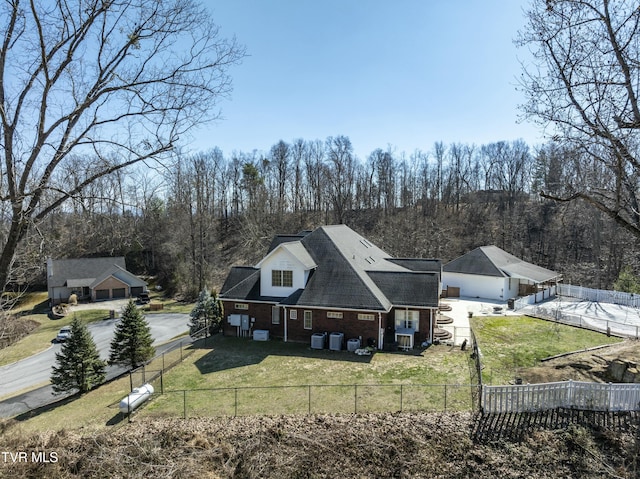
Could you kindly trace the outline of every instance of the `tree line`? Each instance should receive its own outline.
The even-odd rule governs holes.
[[[624,257],[634,240],[603,215],[579,203],[563,204],[543,199],[539,193],[566,194],[587,184],[608,185],[607,171],[585,154],[550,143],[533,149],[522,140],[504,141],[483,145],[436,142],[430,151],[398,152],[392,148],[376,149],[364,159],[357,158],[349,137],[340,135],[318,140],[277,141],[268,151],[236,152],[226,155],[218,148],[193,154],[177,152],[159,168],[135,168],[101,177],[54,212],[22,243],[15,270],[25,278],[41,276],[44,257],[77,257],[97,255],[126,255],[128,267],[140,274],[156,275],[164,288],[194,297],[205,288],[219,288],[231,264],[259,261],[274,233],[293,233],[323,224],[347,223],[396,256],[437,257],[447,261],[479,245],[494,244],[542,266],[559,269],[569,267],[576,280],[591,286],[608,286],[616,279]]]

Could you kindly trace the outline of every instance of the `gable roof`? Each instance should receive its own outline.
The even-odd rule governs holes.
[[[106,271],[111,269],[114,265],[126,270],[125,258],[121,256],[117,257],[77,258],[67,259],[49,260],[47,266],[47,282],[49,287],[58,287],[67,286],[72,287],[87,286]]]
[[[147,283],[118,265],[113,265],[112,267],[106,270],[93,281],[89,286],[90,288],[94,288],[103,282],[109,277],[113,277],[121,281],[129,286],[146,286]]]
[[[406,259],[407,265],[390,261],[390,255],[345,225],[321,226],[311,233],[296,235],[280,235],[272,241],[269,251],[255,268],[232,267],[221,291],[221,296],[232,299],[274,300],[280,304],[316,307],[358,309],[388,311],[395,304],[436,307],[439,283],[438,275],[427,273],[418,274],[406,266],[410,263],[416,270],[423,270],[428,266],[433,268],[433,260]],[[278,249],[284,249],[296,257],[310,273],[305,289],[299,289],[286,298],[267,298],[260,295],[260,264]],[[374,273],[387,273],[382,275]]]
[[[552,280],[560,276],[557,272],[526,262],[507,252],[494,245],[479,247],[448,263],[443,268],[444,272],[462,273],[498,277],[510,277],[526,279],[537,283]]]
[[[302,264],[305,269],[307,270],[317,267],[316,263],[302,244],[301,241],[291,241],[289,242],[284,242],[278,245],[267,254],[256,266],[256,268],[260,268],[261,264],[268,258],[275,254],[276,251],[283,250],[287,252],[298,261]]]

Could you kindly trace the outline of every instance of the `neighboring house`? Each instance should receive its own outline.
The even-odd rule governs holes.
[[[536,291],[545,285],[559,281],[561,277],[559,273],[541,267],[524,261],[494,245],[479,247],[448,263],[443,266],[442,286],[446,290],[459,288],[459,296],[483,298],[508,302],[509,299],[529,294]]]
[[[134,297],[147,290],[147,283],[126,270],[125,257],[102,257],[98,258],[83,258],[73,259],[47,260],[47,281],[49,300],[52,305],[67,302],[70,295],[75,293],[79,299],[89,299],[94,301]]]
[[[394,258],[345,225],[322,226],[313,231],[275,237],[265,257],[255,267],[232,267],[220,293],[227,316],[224,323],[224,331],[227,335],[250,336],[256,331],[269,331],[269,336],[298,341],[308,341],[321,333],[343,333],[345,344],[350,339],[359,338],[363,346],[370,344],[382,348],[385,343],[398,342],[401,347],[409,348],[433,338],[440,293],[441,262],[437,260]]]

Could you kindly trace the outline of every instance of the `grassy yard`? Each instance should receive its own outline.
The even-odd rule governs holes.
[[[466,409],[470,406],[468,353],[448,346],[434,346],[418,354],[377,352],[371,356],[359,356],[345,351],[313,350],[307,344],[285,343],[280,341],[258,342],[244,339],[215,336],[207,348],[197,349],[191,359],[179,365],[163,377],[164,396],[158,398],[145,410],[145,414],[175,415],[268,414],[321,412],[388,411],[415,409],[429,410]],[[155,381],[156,391],[161,385]],[[458,388],[450,385],[464,385]]]
[[[187,351],[174,351],[148,365],[145,377],[134,375],[134,386],[146,381],[158,370],[185,355],[185,360],[152,382],[158,394],[136,417],[158,416],[163,417],[271,414],[342,413],[409,410],[448,411],[469,409],[471,404],[469,362],[470,351],[443,345],[433,346],[421,352],[405,353],[377,352],[371,356],[361,357],[345,351],[312,350],[308,344],[286,343],[276,340],[261,342],[215,335],[206,345],[200,340]],[[484,382],[492,384],[511,383],[522,369],[534,366],[543,357],[618,341],[601,334],[526,317],[501,317],[473,318],[473,324],[482,353]],[[25,430],[97,428],[117,423],[122,420],[116,405],[129,391],[129,377],[103,386],[74,401],[41,413],[34,419],[22,418],[18,425]]]
[[[609,337],[600,333],[525,316],[502,316],[498,317],[474,317],[471,324],[474,331],[482,354],[483,382],[487,384],[507,384],[514,381],[523,369],[537,365],[541,359],[563,353],[575,351],[605,344],[620,342],[619,338]]]

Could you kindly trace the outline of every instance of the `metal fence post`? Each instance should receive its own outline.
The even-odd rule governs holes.
[[[234,417],[237,417],[238,403],[238,387],[234,388]]]
[[[163,351],[162,356],[162,370],[166,369],[165,368],[165,354]]]
[[[186,419],[187,417],[187,403],[186,394],[186,390],[183,390],[183,418]]]
[[[354,413],[357,414],[357,385],[358,384],[354,385]]]
[[[163,370],[161,370],[160,375],[160,384],[161,394],[164,394],[163,379]]]
[[[445,383],[444,388],[444,412],[446,412],[447,408],[447,386]]]
[[[132,371],[129,372],[130,380],[130,392],[133,391],[133,386]]]

